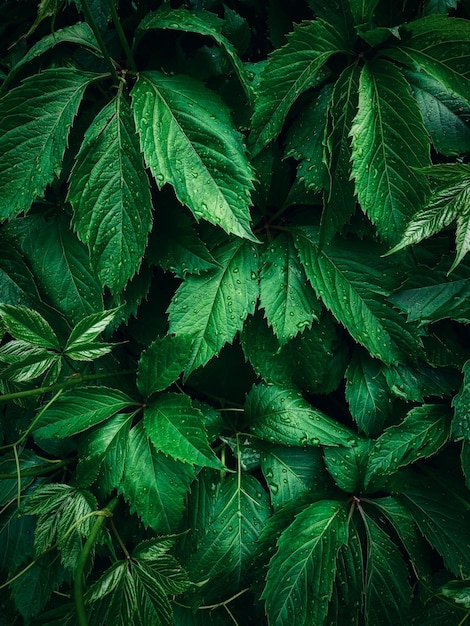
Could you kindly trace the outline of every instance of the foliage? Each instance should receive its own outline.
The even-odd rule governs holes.
[[[468,359],[470,212],[470,5],[469,1],[313,0],[190,0],[184,1],[42,0],[38,4],[5,0],[0,3],[0,404],[0,607],[0,624],[71,624],[335,626],[464,623],[470,614],[470,363]]]

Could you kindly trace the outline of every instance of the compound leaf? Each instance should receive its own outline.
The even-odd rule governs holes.
[[[37,312],[24,306],[17,306],[0,303],[0,315],[10,334],[15,338],[37,346],[58,350],[60,347],[58,339],[55,333],[48,322]]]

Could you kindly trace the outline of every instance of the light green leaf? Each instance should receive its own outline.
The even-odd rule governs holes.
[[[470,106],[455,94],[442,88],[442,84],[424,72],[416,71],[407,71],[403,73],[411,85],[412,90],[420,108],[425,126],[431,137],[434,146],[437,151],[446,156],[452,156],[462,154],[470,151]]]
[[[366,250],[362,241],[333,241],[319,251],[317,229],[305,227],[296,229],[294,240],[307,275],[316,292],[339,322],[343,324],[354,339],[368,349],[372,356],[380,359],[385,363],[401,362],[417,355],[420,349],[419,341],[412,333],[413,329],[406,325],[405,320],[387,301],[387,297],[393,290],[396,285],[395,268],[381,257],[382,249],[369,242]]]
[[[350,132],[353,120],[358,108],[358,97],[360,70],[358,65],[354,64],[343,71],[335,84],[328,114],[328,125],[325,139],[326,147],[324,158],[328,173],[329,183],[326,188],[320,230],[320,246],[329,242],[338,231],[339,233],[356,210],[356,202],[354,184],[351,178],[351,147]]]
[[[179,523],[184,509],[184,498],[195,475],[193,469],[189,464],[183,463],[156,451],[146,434],[143,423],[139,422],[131,431],[129,436],[123,478],[119,490],[129,503],[131,512],[136,512],[145,526],[149,526],[156,532],[165,533],[172,532]]]
[[[169,332],[178,336],[191,334],[194,339],[191,358],[185,371],[187,375],[218,353],[225,344],[232,341],[248,315],[253,312],[259,291],[258,280],[258,257],[252,245],[238,238],[221,246],[213,254],[220,267],[202,275],[189,275],[179,287],[168,309],[170,325]]]
[[[282,533],[278,543],[278,550],[270,562],[264,591],[262,597],[266,602],[266,611],[270,624],[289,624],[293,626],[306,626],[323,623],[327,613],[329,601],[331,597],[336,570],[336,560],[338,551],[342,545],[346,544],[348,536],[348,523],[344,503],[331,500],[323,500],[310,505],[299,514],[291,525]]]
[[[392,408],[392,402],[388,390],[387,382],[383,372],[383,368],[380,362],[370,358],[365,352],[356,350],[346,371],[346,386],[345,395],[349,405],[349,409],[358,426],[359,430],[364,432],[369,437],[373,436],[380,432]]]
[[[293,504],[308,498],[323,499],[332,495],[332,485],[328,475],[325,471],[322,452],[319,448],[310,448],[288,447],[279,445],[270,447],[261,455],[261,468],[269,488],[273,507],[276,511],[287,505]]]
[[[68,219],[60,217],[46,220],[40,217],[27,217],[10,223],[14,236],[18,227],[18,246],[28,262],[32,270],[39,288],[46,295],[45,300],[64,314],[72,324],[76,324],[86,316],[103,309],[102,290],[90,266],[88,255],[85,248],[70,229]]]
[[[8,92],[0,101],[0,220],[13,217],[22,211],[28,211],[36,196],[43,196],[46,187],[59,174],[68,138],[69,132],[86,88],[97,76],[93,74],[86,73],[70,67],[45,70],[40,74],[27,78],[22,85]]]
[[[133,400],[121,391],[101,386],[91,386],[64,391],[52,405],[41,413],[41,417],[34,427],[35,438],[44,439],[55,437],[62,438],[79,433],[107,419],[119,411],[135,404]]]
[[[434,476],[426,477],[420,475],[416,485],[407,486],[400,498],[412,515],[420,531],[426,539],[442,556],[447,569],[457,576],[470,574],[470,513],[467,502],[463,500],[459,492],[448,486],[443,487]]]
[[[360,440],[350,447],[340,446],[333,448],[324,448],[323,452],[325,459],[326,468],[339,488],[348,493],[352,494],[362,492],[364,488],[364,478],[366,471],[368,457],[372,444],[371,440]]]
[[[365,610],[370,624],[381,624],[389,626],[395,626],[400,623],[407,608],[410,604],[411,590],[408,580],[408,571],[404,560],[397,546],[389,537],[371,518],[364,513],[363,517],[367,538],[367,553],[365,577]]]
[[[89,487],[100,475],[100,488],[106,493],[110,493],[113,489],[118,488],[123,474],[126,456],[129,431],[134,417],[134,413],[124,414],[118,413],[96,428],[88,431],[80,440],[80,455],[78,461],[76,473],[78,483],[83,487]]]
[[[142,395],[147,398],[156,392],[164,390],[177,380],[189,361],[193,339],[191,335],[165,335],[167,336],[157,338],[142,354],[139,361],[137,376],[137,386]]]
[[[242,588],[249,577],[253,557],[256,550],[256,542],[270,513],[268,497],[260,483],[250,474],[244,473],[239,476],[227,476],[216,490],[210,494],[209,508],[206,513],[202,527],[204,531],[195,551],[191,556],[187,567],[190,579],[197,583],[207,582],[201,590],[205,603],[223,600]]]
[[[352,175],[355,180],[356,192],[362,208],[376,226],[381,239],[396,244],[409,219],[424,202],[427,186],[424,176],[414,169],[429,165],[429,141],[417,103],[410,93],[409,85],[396,67],[386,60],[377,59],[366,64],[362,70],[359,89],[359,108],[351,129],[352,145]]]
[[[225,24],[224,20],[219,18],[213,13],[202,9],[196,12],[190,11],[183,8],[176,9],[163,6],[158,11],[148,14],[138,26],[138,30],[146,30],[159,28],[196,33],[212,38],[224,51],[230,60],[249,101],[253,98],[252,90],[245,66],[241,61],[234,46],[231,43],[222,33]]]
[[[0,315],[10,334],[16,339],[38,346],[57,350],[61,348],[57,337],[50,325],[38,312],[23,306],[17,306],[0,303]]]
[[[296,390],[273,385],[260,384],[253,387],[246,398],[245,411],[247,418],[250,422],[250,428],[251,432],[262,439],[275,443],[297,446],[311,445],[315,446],[322,445],[328,446],[349,445],[358,440],[353,431],[309,404]]]
[[[157,451],[161,451],[165,454],[190,464],[212,467],[218,469],[224,468],[222,462],[216,457],[207,440],[207,434],[204,427],[204,416],[202,412],[192,406],[190,398],[184,394],[168,393],[158,398],[146,407],[144,413],[144,424],[145,430]]]
[[[400,424],[387,428],[384,432],[376,441],[368,456],[368,465],[365,480],[365,488],[373,488],[382,485],[384,478],[395,473],[399,468],[414,462],[418,459],[428,457],[436,453],[448,440],[450,427],[450,414],[445,405],[427,404],[410,410],[405,418]]]
[[[464,437],[465,441],[470,442],[470,361],[467,361],[464,365],[462,371],[464,378],[458,393],[452,400],[452,405],[454,409],[454,416],[452,425],[453,435],[458,438]]]
[[[299,114],[290,127],[287,135],[285,156],[293,157],[298,161],[297,168],[297,179],[304,184],[307,189],[317,191],[321,190],[326,185],[327,173],[324,162],[324,143],[328,109],[330,102],[333,88],[331,84],[326,84],[316,98],[302,108]]]
[[[93,341],[113,321],[119,309],[114,309],[107,311],[99,312],[86,317],[79,322],[73,329],[67,341],[64,351],[70,358],[80,360],[80,354],[84,353],[89,355],[95,351],[100,353],[100,349],[106,353],[111,349],[108,345]]]
[[[0,361],[8,364],[6,368],[2,370],[1,377],[7,380],[20,383],[32,380],[43,374],[58,363],[60,372],[60,356],[59,354],[23,341],[11,341],[0,347]]]
[[[425,72],[442,84],[444,89],[457,95],[470,105],[470,50],[468,44],[470,36],[470,24],[468,20],[460,18],[451,18],[445,15],[431,15],[422,19],[414,20],[401,27],[402,40],[399,46],[386,51],[387,55],[407,64],[414,69]],[[440,37],[435,37],[437,31]]]
[[[454,580],[448,582],[439,589],[439,593],[452,600],[458,605],[470,611],[470,580]]]
[[[281,345],[285,343],[305,328],[311,326],[313,319],[318,320],[320,305],[310,285],[307,281],[304,271],[299,259],[291,237],[281,233],[264,251],[261,258],[260,287],[260,304],[265,310],[265,315]]]
[[[167,182],[172,185],[180,202],[187,204],[197,219],[202,218],[222,227],[225,231],[257,242],[251,231],[249,210],[253,173],[246,156],[240,135],[236,132],[227,107],[218,96],[193,79],[186,76],[170,76],[153,71],[140,74],[131,94],[136,123],[145,160],[160,188]]]
[[[79,237],[89,248],[91,262],[97,273],[103,286],[109,286],[112,292],[120,292],[139,267],[146,247],[148,234],[152,224],[152,205],[147,177],[130,107],[126,96],[120,94],[101,110],[88,129],[71,173],[69,190],[67,198],[72,205],[74,212],[72,223]]]
[[[355,24],[359,25],[369,21],[373,16],[375,8],[378,3],[378,0],[349,0],[349,3],[354,20]]]
[[[29,48],[24,55],[11,69],[5,81],[2,86],[2,90],[6,86],[23,66],[46,52],[58,44],[63,42],[70,43],[74,43],[89,50],[98,56],[102,56],[102,52],[97,43],[91,27],[85,22],[79,22],[77,23],[57,30],[43,37]]]
[[[345,34],[341,29],[322,19],[311,22],[304,22],[294,27],[294,31],[287,37],[288,43],[271,54],[261,76],[252,124],[252,133],[250,137],[253,156],[259,153],[280,132],[286,117],[293,104],[304,91],[321,83],[328,74],[323,67],[332,55],[338,53],[349,54],[351,50],[350,36]]]

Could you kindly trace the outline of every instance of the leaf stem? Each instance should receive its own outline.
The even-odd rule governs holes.
[[[79,626],[88,626],[88,621],[85,608],[85,604],[83,595],[84,587],[84,572],[91,550],[106,519],[112,517],[112,513],[118,501],[117,496],[111,500],[107,506],[102,509],[79,555],[75,572],[74,581],[74,597],[75,605]]]
[[[113,0],[108,0],[109,5],[113,22],[116,29],[117,34],[127,58],[130,67],[134,72],[138,72],[134,57],[124,32]]]
[[[94,18],[87,0],[82,0],[81,3],[83,11],[85,15],[86,20],[92,29],[98,44],[109,67],[112,76],[115,83],[119,84],[120,80],[118,75],[116,71],[115,65],[107,49],[105,42],[99,29]]]

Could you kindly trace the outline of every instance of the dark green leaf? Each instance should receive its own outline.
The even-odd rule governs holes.
[[[270,562],[263,597],[266,602],[266,611],[270,624],[290,624],[294,626],[309,626],[313,624],[322,624],[326,616],[336,571],[336,562],[338,551],[342,545],[346,544],[348,536],[348,524],[344,503],[330,500],[323,500],[310,505],[299,514],[294,521],[282,534],[278,542],[278,550]]]
[[[453,398],[452,405],[454,409],[454,416],[452,425],[453,435],[459,438],[463,437],[465,441],[470,442],[470,361],[467,361],[463,368],[464,379],[457,395]]]
[[[110,622],[116,626],[127,626],[134,623],[134,616],[138,601],[135,587],[131,572],[126,561],[117,561],[91,586],[85,597],[86,601],[93,605],[92,620],[92,626],[99,626]]]
[[[352,494],[362,492],[364,486],[368,457],[372,444],[370,440],[359,440],[355,445],[348,447],[340,446],[336,448],[325,448],[324,452],[326,467],[340,489]]]
[[[6,94],[0,101],[0,219],[11,218],[22,211],[27,211],[37,196],[43,196],[46,186],[51,183],[60,170],[69,132],[86,88],[97,76],[71,68],[58,68],[46,70],[40,74],[29,78],[20,86]]]
[[[164,390],[177,380],[189,361],[193,339],[191,335],[166,335],[153,341],[140,357],[137,375],[137,385],[141,393],[146,397],[150,397],[153,393]]]
[[[184,76],[170,76],[154,71],[141,74],[132,91],[132,102],[143,153],[148,166],[161,188],[166,182],[172,185],[180,202],[187,204],[197,219],[202,218],[222,227],[226,232],[257,241],[251,231],[249,209],[253,173],[246,156],[242,142],[231,121],[228,109],[216,95],[194,80]]]
[[[359,25],[369,21],[373,16],[375,8],[378,3],[378,0],[349,0],[349,3],[354,20],[355,24]]]

